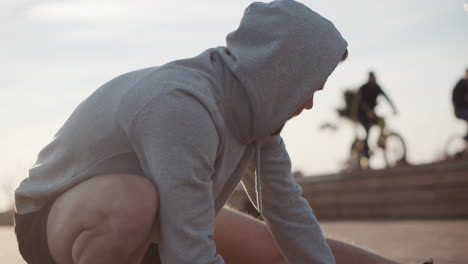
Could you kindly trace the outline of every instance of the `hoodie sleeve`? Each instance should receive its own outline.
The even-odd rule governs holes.
[[[159,193],[159,209],[158,213],[159,227],[159,251],[162,263],[192,264],[197,263],[224,263],[222,257],[218,254],[213,240],[215,212],[212,186],[213,166],[216,156],[218,141],[218,135],[212,120],[208,112],[196,99],[185,94],[173,93],[158,96],[145,105],[132,119],[129,126],[128,132],[135,150],[144,170],[145,176],[153,181]]]
[[[295,181],[291,172],[291,162],[282,139],[280,136],[273,136],[262,142],[261,157],[261,176],[263,211],[263,215],[283,253],[291,264],[331,263],[335,263],[333,255],[323,235],[317,219],[308,203],[301,195],[302,189]]]

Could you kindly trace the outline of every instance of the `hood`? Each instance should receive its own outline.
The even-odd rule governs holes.
[[[238,29],[229,34],[226,39],[227,49],[218,49],[221,58],[234,75],[235,85],[228,85],[226,114],[230,127],[241,142],[247,144],[270,135],[284,124],[288,118],[306,99],[324,84],[341,59],[347,47],[346,42],[331,22],[302,4],[291,0],[280,0],[269,3],[255,2],[246,9]]]

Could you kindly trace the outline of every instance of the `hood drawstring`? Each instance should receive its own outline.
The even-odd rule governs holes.
[[[256,197],[257,209],[262,216],[263,214],[262,194],[261,185],[261,151],[262,143],[260,139],[259,141],[257,141],[255,146],[256,166],[255,181]]]

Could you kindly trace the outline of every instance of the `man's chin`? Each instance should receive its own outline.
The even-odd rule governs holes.
[[[279,135],[283,129],[285,125],[284,123],[280,128],[275,131],[272,135],[273,136]]]

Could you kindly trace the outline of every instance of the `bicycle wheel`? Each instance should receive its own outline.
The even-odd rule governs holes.
[[[383,146],[383,150],[385,162],[387,167],[394,167],[398,165],[405,164],[406,162],[406,145],[402,137],[398,133],[392,132],[385,137],[385,143]]]
[[[453,159],[462,158],[465,150],[466,143],[464,139],[464,135],[460,134],[455,134],[457,135],[452,135],[447,141],[445,149],[445,154],[447,159]]]

